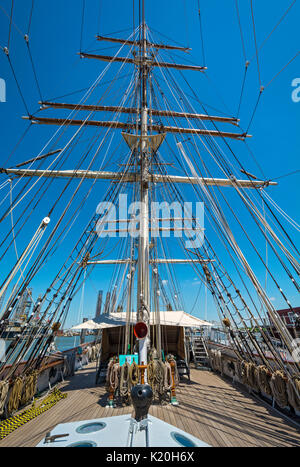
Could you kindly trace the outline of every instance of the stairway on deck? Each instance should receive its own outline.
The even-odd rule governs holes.
[[[195,337],[193,340],[193,350],[194,362],[196,369],[207,369],[208,361],[209,360],[208,355],[207,349],[204,341],[202,337]]]

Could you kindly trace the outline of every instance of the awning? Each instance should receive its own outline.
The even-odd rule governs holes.
[[[212,323],[198,318],[182,311],[160,311],[160,324],[170,326],[191,327],[212,326]],[[104,314],[97,318],[79,324],[71,328],[72,330],[81,329],[93,330],[109,328],[119,326],[126,326],[126,312],[117,313],[117,312],[109,315]],[[156,313],[150,313],[150,324],[156,324]],[[136,317],[131,317],[130,324],[136,324]]]

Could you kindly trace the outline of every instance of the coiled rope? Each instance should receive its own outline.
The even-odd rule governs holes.
[[[212,349],[209,352],[210,362],[211,366],[213,369],[214,370],[221,371],[219,372],[223,373],[222,356],[221,352],[220,350]]]
[[[265,365],[256,366],[254,363],[243,360],[234,362],[235,370],[238,377],[241,382],[246,385],[257,391],[260,391],[274,398],[277,404],[282,408],[286,407],[289,405],[293,407],[295,411],[300,411],[300,377],[294,376],[292,380],[287,378],[282,370],[277,370],[272,373],[270,371]],[[211,365],[214,370],[219,370],[220,366],[222,367],[222,359],[221,352],[214,349],[210,349],[209,353]]]
[[[287,378],[285,376],[284,372],[280,370],[276,370],[272,375],[270,382],[270,387],[271,385],[273,395],[276,402],[282,408],[287,406],[288,404],[288,399],[286,382]]]
[[[10,414],[18,409],[20,404],[21,396],[23,388],[23,384],[24,380],[21,376],[18,376],[14,381],[9,393],[8,398],[7,409],[7,413]]]
[[[110,375],[110,380],[109,378],[110,383],[110,387],[115,390],[117,389],[119,385],[120,371],[120,366],[118,363],[114,363],[111,368]]]
[[[254,363],[250,362],[247,362],[246,365],[246,370],[248,385],[252,388],[257,391],[259,390],[257,379],[257,367]]]
[[[111,359],[108,364],[106,378],[106,386],[108,390],[110,386],[110,377],[112,369],[112,368],[114,364],[115,363],[113,359]]]
[[[3,414],[6,401],[9,390],[9,383],[6,381],[0,381],[0,416]]]
[[[164,394],[165,388],[165,367],[164,363],[159,360],[150,360],[150,361],[147,367],[147,372],[148,382],[151,387],[153,392],[154,398],[158,398],[160,400]]]
[[[22,406],[24,405],[31,400],[32,400],[36,393],[37,385],[37,380],[38,374],[39,372],[35,370],[30,374],[25,377],[24,381],[23,388],[20,400],[20,405]]]
[[[129,400],[130,396],[131,383],[130,380],[129,376],[130,370],[130,364],[126,361],[122,366],[120,370],[120,396],[128,400]]]
[[[129,380],[131,385],[135,385],[139,383],[140,375],[140,371],[138,366],[136,362],[134,360],[133,362],[130,366],[129,371]]]
[[[259,365],[257,368],[257,382],[259,387],[261,391],[268,395],[272,395],[272,390],[270,384],[270,380],[272,375],[267,367],[263,365]]]
[[[235,361],[234,364],[235,369],[235,373],[240,381],[241,379],[242,381],[242,372],[241,361],[239,360],[237,361]]]
[[[295,411],[300,411],[300,378],[296,377],[293,378],[293,384],[289,379],[287,382],[286,387],[288,398],[288,400],[289,404],[293,407]]]

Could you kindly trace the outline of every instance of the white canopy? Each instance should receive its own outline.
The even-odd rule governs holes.
[[[202,320],[183,311],[160,311],[160,324],[169,326],[192,327],[209,326],[213,325],[207,321]],[[126,326],[126,312],[116,313],[118,312],[108,315],[103,314],[99,317],[92,320],[87,321],[77,325],[71,328],[72,330],[81,329],[86,329],[90,330],[101,329],[109,328],[119,326]],[[150,313],[150,324],[156,324],[155,313]],[[135,324],[137,320],[131,316],[130,324]]]

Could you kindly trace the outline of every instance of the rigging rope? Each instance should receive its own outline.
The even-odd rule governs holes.
[[[242,101],[246,80],[248,68],[250,63],[249,61],[246,61],[244,74],[241,91],[238,108],[237,113],[237,114],[236,118],[240,118],[239,117]]]
[[[270,33],[267,37],[262,43],[259,47],[258,51],[259,50],[265,45],[265,44],[281,23],[291,9],[292,7],[296,2],[296,0],[293,0],[292,2],[280,19]]]
[[[246,130],[246,134],[248,134],[250,127],[252,123],[260,101],[263,90],[266,89],[261,86],[257,100],[252,114],[248,125]]]
[[[286,387],[286,383],[287,379],[284,372],[278,370],[273,373],[271,378],[270,381],[270,385],[272,389],[272,392],[276,401],[279,406],[283,408],[287,406],[288,404],[288,399]]]
[[[27,30],[27,34],[29,37],[31,26],[33,14],[34,4],[34,0],[32,0],[32,3],[30,12],[28,25]]]
[[[274,77],[266,84],[265,89],[268,88],[271,83],[286,69],[288,65],[294,61],[298,56],[300,52],[297,52],[295,56],[290,60],[289,61],[278,73],[276,73]]]
[[[255,22],[254,17],[253,4],[253,0],[250,0],[251,10],[252,21],[254,38],[256,54],[257,67],[258,71],[259,85],[260,89],[262,85],[261,80],[260,67],[259,62],[258,51],[256,35]]]
[[[238,0],[235,0],[236,9],[239,26],[241,40],[243,52],[245,62],[247,62],[247,59],[245,45],[242,28],[238,4]]]
[[[82,0],[82,17],[81,24],[80,41],[80,52],[82,52],[83,35],[84,24],[85,10],[86,4],[85,0]]]
[[[8,40],[7,45],[7,49],[9,50],[11,34],[12,21],[13,15],[14,4],[14,0],[12,0],[11,7],[10,20],[9,27]]]
[[[28,116],[30,115],[30,113],[24,97],[19,83],[17,78],[10,58],[8,49],[6,50],[5,51],[6,55],[15,81],[21,98],[22,100]]]
[[[202,24],[201,13],[200,0],[198,0],[198,11],[199,21],[200,33],[202,49],[202,53],[203,65],[205,68],[206,64],[206,59],[204,47],[203,31]]]

